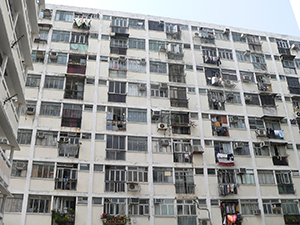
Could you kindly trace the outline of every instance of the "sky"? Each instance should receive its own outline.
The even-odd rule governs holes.
[[[145,1],[137,0],[83,0],[45,0],[46,4],[55,4],[75,6],[89,8],[94,8],[111,10],[151,15],[158,16],[175,18],[216,24],[269,32],[273,33],[289,35],[300,37],[300,31],[291,5],[290,0],[152,0]],[[295,2],[295,6],[300,7],[300,5]],[[300,0],[291,0],[291,2],[294,1],[300,2]]]

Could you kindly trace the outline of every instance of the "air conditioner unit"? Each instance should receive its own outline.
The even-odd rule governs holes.
[[[250,50],[246,50],[244,53],[245,56],[249,56],[251,53],[251,51]]]
[[[167,44],[167,52],[172,52],[172,45],[171,44]]]
[[[44,52],[41,51],[37,51],[36,54],[36,58],[39,59],[44,59]]]
[[[58,53],[56,52],[51,52],[50,55],[50,59],[53,60],[57,60],[58,56]]]
[[[199,37],[199,33],[197,32],[195,32],[194,35],[194,37]]]
[[[264,141],[260,143],[260,146],[261,148],[268,147],[270,146],[270,142],[268,141]]]
[[[250,95],[245,95],[245,101],[251,101],[252,100],[252,96]]]
[[[161,142],[161,146],[165,147],[170,146],[170,141],[168,140],[161,140],[160,144]]]
[[[296,204],[299,204],[299,200],[297,199],[298,200],[294,200],[295,205]]]
[[[231,88],[235,87],[235,84],[230,80],[224,80],[223,82],[225,83],[223,83],[225,87],[227,87]]]
[[[241,142],[235,142],[233,147],[234,149],[235,150],[244,148],[243,147],[243,143]]]
[[[160,25],[164,25],[164,21],[160,20],[162,21],[159,21],[159,25],[162,26]]]
[[[257,137],[267,137],[267,130],[265,129],[257,129],[255,132]]]
[[[251,77],[247,75],[243,75],[242,77],[242,81],[246,83],[249,83],[251,81]]]
[[[277,209],[277,210],[281,209],[281,203],[275,203],[271,205],[272,207],[272,209]]]
[[[300,112],[295,112],[296,117],[299,118],[300,116]]]
[[[155,118],[159,118],[161,115],[161,111],[159,110],[152,110],[152,119]]]
[[[162,45],[160,46],[159,47],[159,51],[162,52],[166,52],[166,46]]]
[[[86,204],[88,200],[88,197],[78,197],[78,203],[81,204]]]
[[[128,183],[128,191],[137,192],[135,191],[140,191],[140,189],[139,184],[135,183]]]
[[[237,116],[234,116],[229,118],[229,122],[232,124],[234,124],[238,123],[238,119],[239,120]]]
[[[142,58],[140,61],[141,66],[142,65],[146,65],[146,59]]]
[[[158,204],[162,203],[162,199],[155,199],[154,202],[154,204]]]
[[[261,214],[261,210],[257,209],[256,210],[252,210],[252,213],[255,215],[260,215]]]
[[[300,112],[300,107],[298,106],[297,105],[294,109],[295,112]]]
[[[139,198],[130,198],[129,203],[130,204],[139,204]]]
[[[299,49],[299,45],[297,44],[292,44],[291,49],[294,50],[298,50]]]
[[[157,127],[159,131],[160,130],[167,130],[168,129],[168,125],[165,123],[158,123]]]
[[[27,110],[26,111],[27,115],[34,115],[35,113],[35,107],[29,106],[27,106]]]
[[[239,174],[245,174],[246,172],[246,168],[239,168],[238,171]]]
[[[23,162],[17,162],[16,165],[16,169],[19,170],[24,170],[26,168],[26,164]]]
[[[124,56],[119,56],[119,61],[123,61],[122,62],[126,61],[126,57]]]
[[[204,153],[204,150],[202,146],[200,145],[192,145],[192,154],[200,154]]]
[[[42,139],[46,138],[45,137],[44,132],[37,132],[37,138]]]
[[[248,35],[244,33],[242,34],[241,35],[241,39],[245,39],[247,36]]]
[[[142,91],[146,91],[146,84],[142,83],[140,84],[139,85],[139,90]]]
[[[160,83],[160,90],[167,90],[168,88],[168,84],[166,83]]]
[[[228,28],[224,28],[223,33],[223,35],[228,35],[230,31],[230,29]]]

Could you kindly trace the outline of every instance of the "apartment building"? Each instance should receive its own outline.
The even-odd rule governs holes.
[[[0,0],[0,28],[1,32],[0,37],[0,121],[0,191],[1,198],[0,205],[0,224],[3,225],[3,220],[5,208],[5,204],[7,197],[13,197],[8,188],[10,181],[10,174],[13,161],[14,151],[19,151],[20,147],[17,139],[18,125],[21,113],[20,109],[26,105],[25,94],[25,86],[27,71],[33,69],[33,65],[31,59],[32,45],[34,37],[38,35],[38,18],[39,8],[44,6],[44,1],[37,2],[30,0],[24,1]],[[8,154],[5,153],[8,149]]]
[[[32,57],[34,68],[27,77],[25,92],[27,106],[21,109],[18,143],[22,151],[16,152],[12,166],[10,190],[15,197],[9,198],[4,224],[34,225],[39,224],[76,224],[81,225],[120,224],[155,225],[170,224],[187,225],[224,224],[299,224],[300,218],[299,203],[300,196],[299,153],[300,85],[298,75],[300,71],[300,38],[198,22],[102,10],[53,5],[46,5],[46,9],[41,11],[39,23],[40,35],[34,42]]]

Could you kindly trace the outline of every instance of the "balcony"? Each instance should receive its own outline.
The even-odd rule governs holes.
[[[70,50],[81,51],[87,52],[88,50],[88,45],[86,44],[72,43],[70,43]]]
[[[107,128],[107,130],[122,131],[126,131],[126,121],[116,120],[107,120],[106,130]]]
[[[183,107],[188,108],[188,101],[187,99],[183,99],[171,98],[170,101],[172,107]]]
[[[75,224],[75,210],[71,208],[66,209],[63,213],[62,211],[54,210],[54,209],[50,212],[52,212],[52,219],[55,224],[60,225],[71,225]]]
[[[75,164],[68,164],[66,167],[66,164],[58,164],[57,167],[55,182],[55,189],[66,190],[76,190],[77,186],[77,165]]]
[[[62,121],[62,125],[60,126],[67,127],[75,127],[79,128],[81,127],[81,123],[82,109],[76,109],[64,108],[63,110]]]
[[[261,63],[253,62],[254,69],[257,70],[261,70],[266,71],[267,69],[267,65],[265,63]]]
[[[128,28],[124,27],[111,27],[111,36],[118,37],[128,38],[129,37]]]
[[[213,125],[212,128],[214,137],[215,136],[225,136],[229,137],[229,131],[227,126],[217,126]]]
[[[219,188],[218,186],[219,191],[219,195],[222,196],[226,196],[232,194],[237,194],[237,184],[231,183],[227,183],[229,184],[219,184]]]
[[[183,153],[181,152],[174,152],[173,155],[173,159],[175,163],[192,163],[192,155],[188,152]]]
[[[284,166],[288,166],[288,157],[287,155],[285,156],[274,156],[272,157],[273,163],[273,165]]]
[[[71,144],[67,142],[61,142],[63,143],[59,143],[58,148],[58,155],[61,157],[79,158],[78,157],[80,148],[80,144]]]
[[[285,225],[292,225],[299,224],[300,222],[300,214],[295,214],[289,215],[291,214],[286,214],[284,215]]]
[[[282,130],[275,130],[268,128],[267,129],[267,133],[269,138],[274,139],[284,139],[284,135]]]
[[[74,18],[73,23],[73,28],[83,29],[85,30],[89,30],[91,25],[91,19],[87,18]]]
[[[209,64],[217,65],[217,66],[221,65],[221,61],[219,57],[213,56],[203,56],[203,62]]]
[[[217,153],[216,157],[217,161],[217,162],[219,165],[228,166],[234,166],[234,156],[231,152],[231,154]]]
[[[291,50],[288,48],[278,48],[278,52],[279,52],[281,58],[285,60],[293,60],[295,57],[295,55],[291,55]]]
[[[294,189],[293,184],[279,184],[277,185],[278,187],[279,194],[295,194],[295,190]]]
[[[176,194],[194,194],[195,192],[195,184],[193,183],[187,183],[189,182],[183,183],[176,183],[175,181],[175,186]],[[186,179],[187,179],[187,177],[183,177]]]

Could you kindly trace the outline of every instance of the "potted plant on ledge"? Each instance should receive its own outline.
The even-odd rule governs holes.
[[[125,223],[130,222],[130,218],[125,216],[126,215],[116,215],[116,216],[105,213],[104,212],[101,216],[101,220],[103,221],[103,224],[127,224]]]

